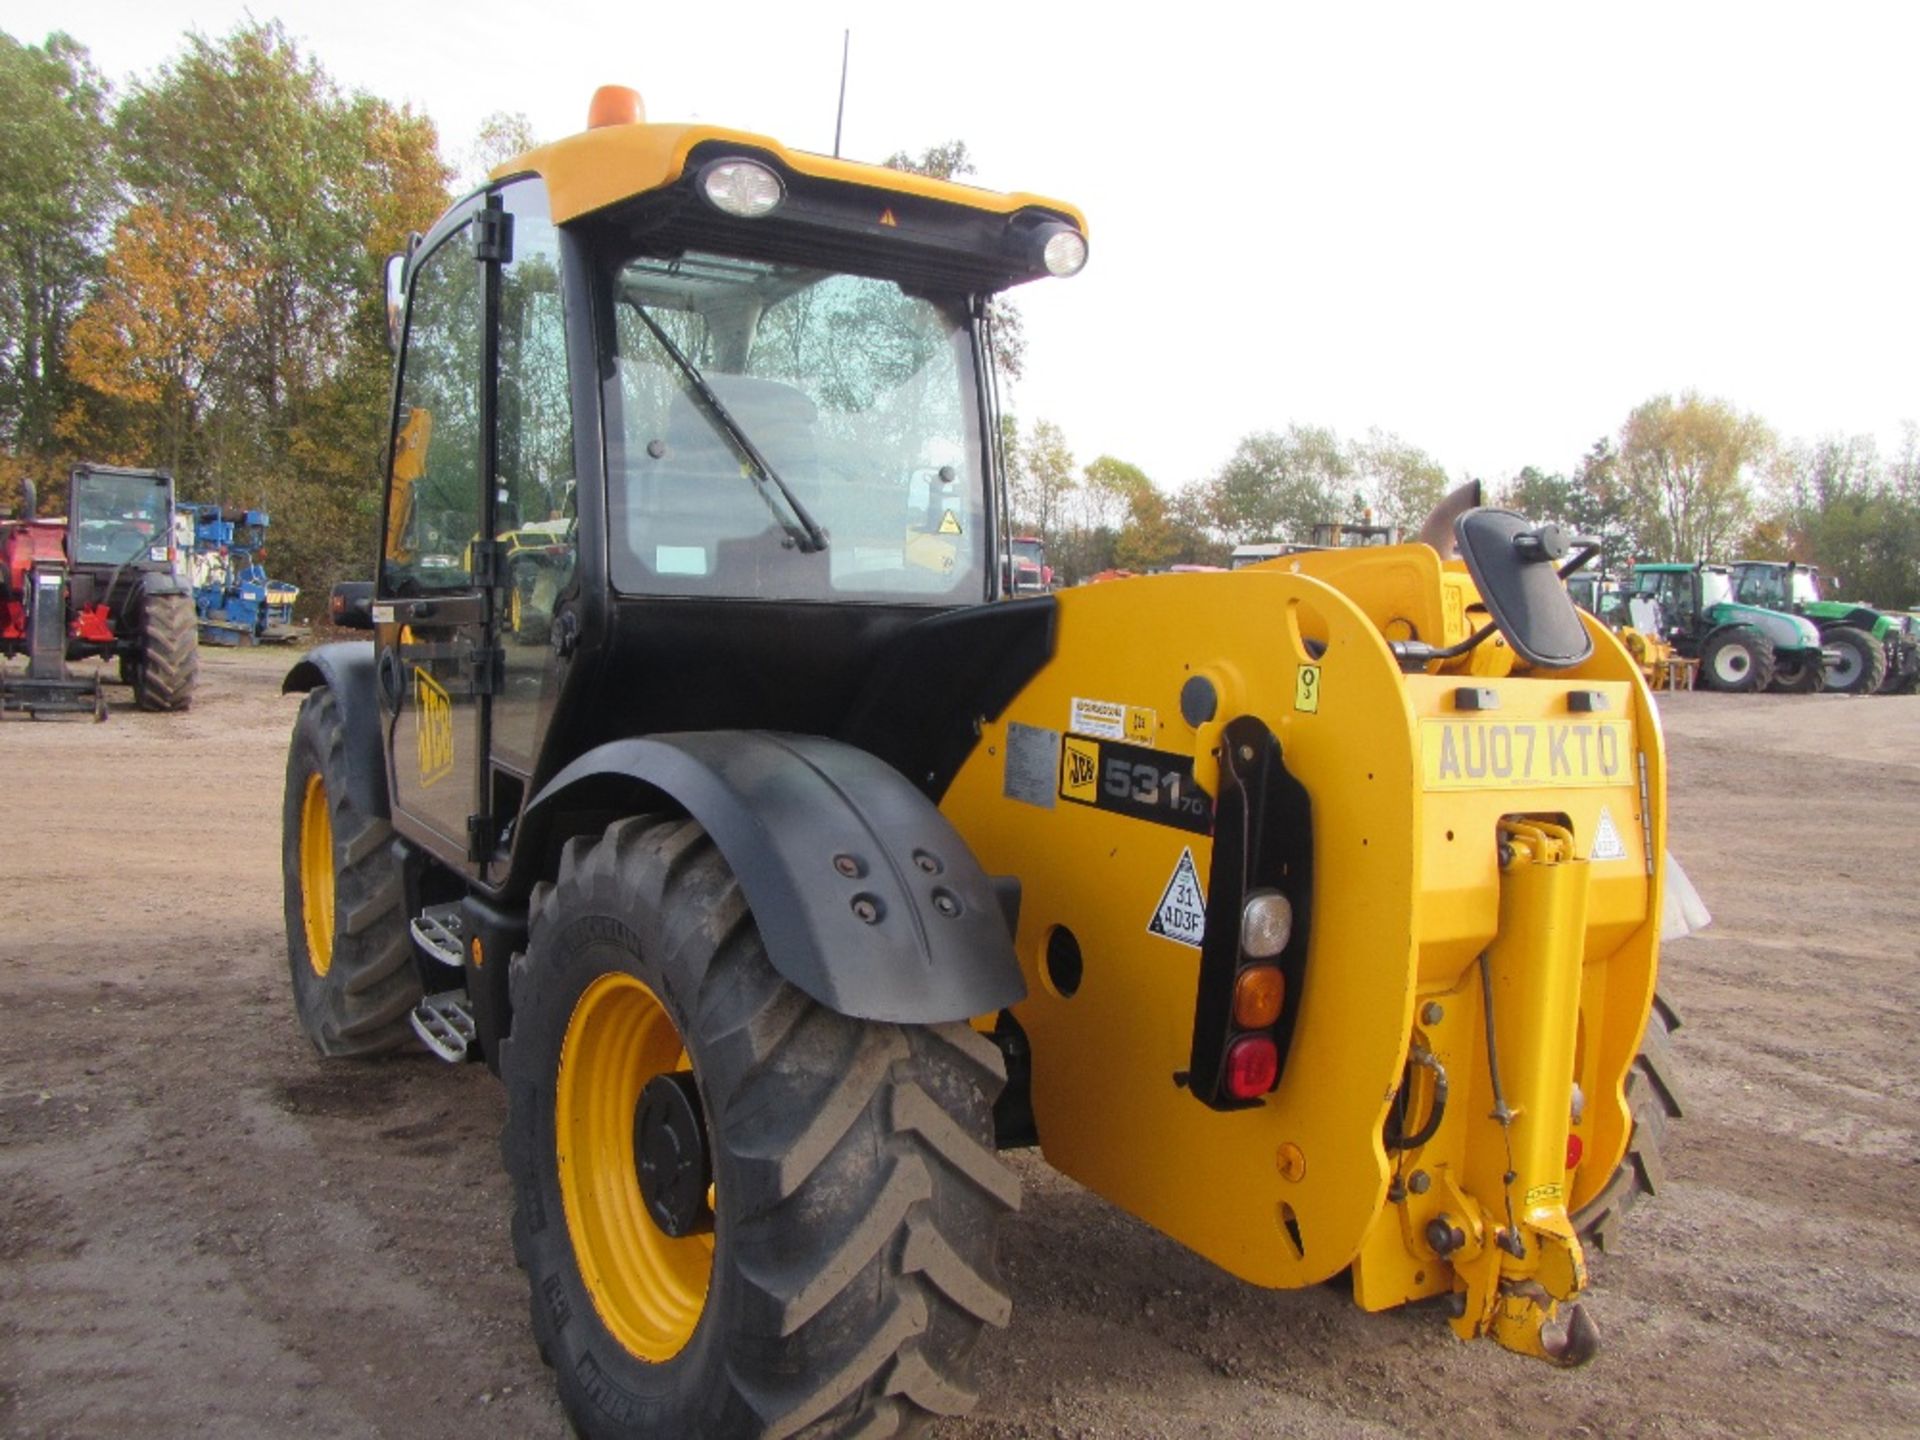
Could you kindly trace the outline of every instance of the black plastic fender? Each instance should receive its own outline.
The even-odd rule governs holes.
[[[610,742],[583,755],[555,775],[522,815],[523,839],[532,840],[570,809],[603,807],[610,789],[638,784],[667,798],[703,825],[734,870],[776,971],[823,1005],[855,1018],[898,1023],[943,1023],[998,1011],[1026,995],[1000,896],[960,835],[927,797],[894,768],[862,749],[826,738],[754,731],[670,733]]]
[[[373,641],[334,642],[314,648],[293,666],[283,681],[282,694],[305,693],[323,685],[331,688],[341,708],[353,798],[362,811],[384,819],[390,817],[384,753],[382,748]]]
[[[168,572],[155,572],[144,573],[140,579],[140,590],[144,596],[192,595],[192,587],[184,577]]]

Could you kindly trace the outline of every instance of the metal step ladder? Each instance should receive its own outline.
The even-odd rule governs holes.
[[[413,939],[428,958],[456,969],[463,968],[465,957],[464,936],[460,902],[454,902],[428,907],[410,922],[410,931]]]
[[[423,1044],[437,1057],[449,1063],[459,1063],[466,1060],[475,1041],[477,1032],[465,992],[456,990],[427,994],[410,1015],[412,1028]]]

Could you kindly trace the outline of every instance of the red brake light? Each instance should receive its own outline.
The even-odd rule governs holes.
[[[1566,1150],[1566,1169],[1571,1170],[1578,1166],[1583,1156],[1584,1150],[1583,1141],[1579,1135],[1569,1133]]]
[[[1237,1039],[1228,1050],[1225,1068],[1225,1089],[1232,1098],[1239,1100],[1253,1099],[1268,1092],[1273,1086],[1278,1074],[1278,1053],[1274,1040],[1268,1035],[1248,1035]]]

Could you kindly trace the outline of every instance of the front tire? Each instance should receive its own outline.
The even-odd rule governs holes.
[[[1775,657],[1772,642],[1759,630],[1746,626],[1728,626],[1714,633],[1709,639],[1701,654],[1701,673],[1710,688],[1729,693],[1752,693],[1766,689],[1774,675]]]
[[[1810,659],[1776,657],[1775,674],[1769,690],[1780,693],[1805,694],[1818,692],[1823,687],[1824,679],[1823,660],[1817,655]]]
[[[387,819],[364,812],[352,796],[341,711],[330,687],[320,686],[306,696],[296,720],[290,746],[283,804],[283,876],[290,971],[297,1013],[303,1029],[322,1056],[371,1057],[408,1046],[414,1038],[408,1017],[423,995],[406,918],[403,873],[393,850],[393,830]]]
[[[143,596],[139,606],[139,631],[131,666],[123,657],[120,674],[132,685],[136,707],[145,711],[176,712],[189,710],[197,678],[197,621],[191,597],[171,594]]]
[[[1888,662],[1884,645],[1870,634],[1852,627],[1840,626],[1826,632],[1822,637],[1823,648],[1828,654],[1825,677],[1827,690],[1843,693],[1869,695],[1876,693],[1886,681]]]
[[[921,1027],[861,1021],[821,1006],[775,973],[731,870],[697,822],[654,817],[619,820],[600,838],[569,841],[556,882],[535,895],[528,955],[513,970],[513,1030],[501,1053],[509,1107],[503,1150],[515,1194],[514,1247],[531,1283],[533,1327],[571,1420],[586,1437],[900,1435],[974,1403],[967,1365],[981,1327],[1009,1318],[995,1257],[999,1215],[1018,1203],[1017,1183],[992,1153],[992,1104],[1005,1079],[998,1050],[964,1023]],[[687,1098],[677,1132],[651,1131],[651,1097],[662,1089]]]
[[[1611,1251],[1618,1243],[1625,1218],[1642,1196],[1653,1196],[1665,1178],[1663,1150],[1669,1120],[1684,1115],[1670,1035],[1682,1024],[1671,1006],[1657,993],[1638,1052],[1625,1090],[1633,1125],[1626,1154],[1602,1190],[1570,1218],[1582,1241],[1597,1245],[1601,1251]]]

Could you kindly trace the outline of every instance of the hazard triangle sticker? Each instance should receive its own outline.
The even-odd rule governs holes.
[[[1196,948],[1202,946],[1205,923],[1205,896],[1190,850],[1184,847],[1181,857],[1164,891],[1148,929],[1150,933]]]
[[[1609,810],[1603,806],[1600,812],[1589,857],[1590,861],[1607,861],[1625,859],[1628,853]]]

